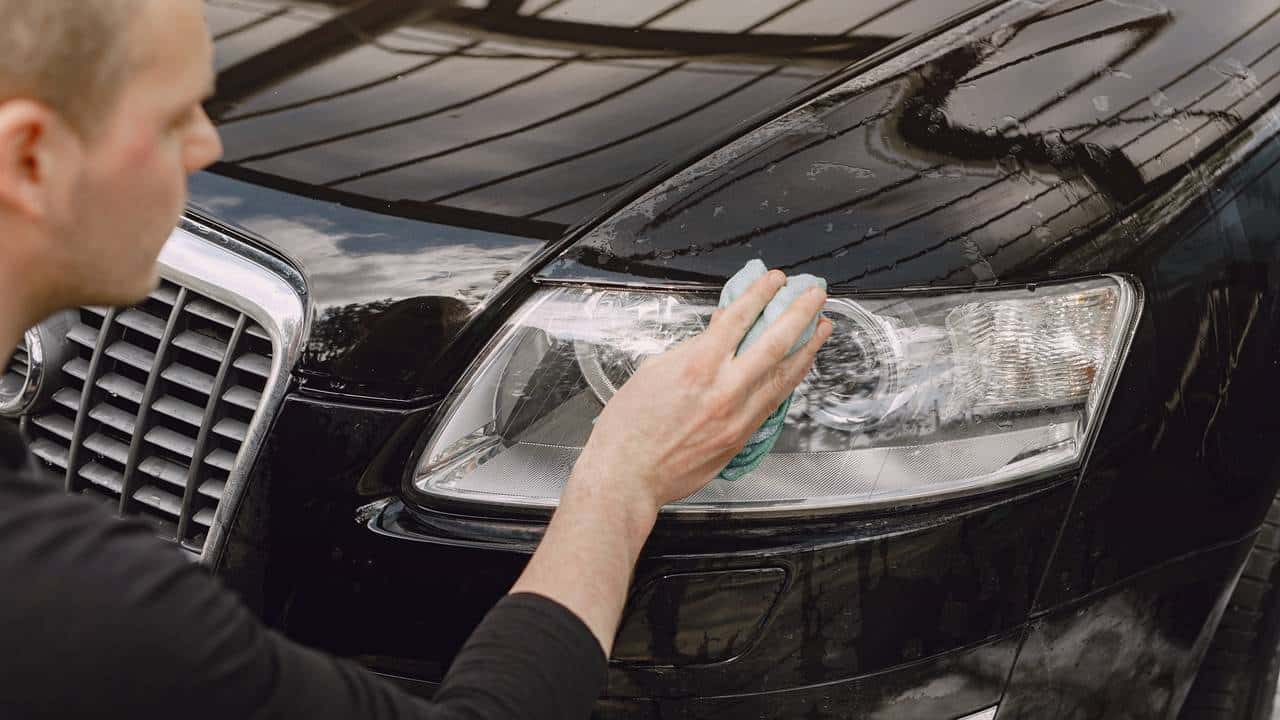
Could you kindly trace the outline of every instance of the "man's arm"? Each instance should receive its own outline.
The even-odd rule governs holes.
[[[749,352],[734,358],[736,344],[782,282],[766,278],[746,297],[718,314],[706,333],[645,364],[605,408],[578,463],[541,545],[511,592],[489,614],[457,656],[433,703],[413,698],[349,662],[301,646],[262,626],[236,597],[170,546],[158,542],[141,522],[118,522],[88,498],[67,495],[12,459],[23,454],[0,452],[0,683],[0,717],[30,718],[127,717],[142,720],[180,715],[193,718],[548,718],[585,717],[604,686],[606,657],[612,645],[634,562],[661,506],[701,488],[735,454],[755,428],[800,381],[831,326],[826,322],[806,348],[787,359],[786,352],[823,302],[818,292],[797,303]],[[14,428],[2,426],[0,445],[19,444]]]
[[[801,296],[742,356],[734,356],[739,343],[785,281],[784,273],[775,270],[756,281],[742,297],[714,315],[708,331],[645,363],[605,406],[563,492],[560,503],[539,547],[511,592],[533,592],[556,600],[581,618],[595,635],[607,656],[612,647],[634,565],[662,505],[685,497],[703,487],[728,463],[772,411],[796,389],[833,327],[825,318],[808,343],[792,355],[787,354],[825,302],[825,293],[816,289]]]
[[[521,718],[555,720],[586,716],[605,683],[605,657],[593,635],[579,619],[559,605],[538,595],[508,595],[492,610],[458,656],[433,702],[417,699],[350,662],[301,646],[265,627],[233,595],[173,547],[157,541],[145,524],[119,521],[86,497],[70,496],[45,482],[0,467],[0,710],[6,719],[127,717],[136,720],[167,718],[341,718],[345,720]]]

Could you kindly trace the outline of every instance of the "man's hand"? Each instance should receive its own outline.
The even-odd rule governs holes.
[[[603,485],[619,495],[652,505],[652,511],[701,489],[738,453],[754,431],[792,393],[811,366],[815,355],[832,331],[831,321],[823,319],[809,342],[788,358],[786,354],[824,303],[826,294],[816,287],[795,301],[781,318],[743,356],[735,357],[736,347],[776,292],[785,284],[785,274],[775,269],[761,278],[736,302],[715,314],[707,331],[661,355],[648,359],[605,407],[579,460],[571,483]]]
[[[823,318],[811,340],[793,355],[786,355],[825,301],[825,293],[816,288],[801,296],[742,356],[734,356],[739,342],[785,281],[784,273],[774,270],[762,277],[737,301],[714,314],[707,331],[644,363],[604,408],[575,467],[541,544],[511,592],[534,592],[555,600],[583,619],[608,655],[617,629],[633,567],[661,506],[700,490],[729,462],[766,418],[788,397],[807,373],[820,346],[831,335],[832,323]]]

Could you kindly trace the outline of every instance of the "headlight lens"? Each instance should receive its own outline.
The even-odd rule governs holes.
[[[1110,277],[1024,289],[830,299],[824,311],[836,327],[797,393],[776,446],[758,469],[735,481],[716,480],[690,497],[668,506],[666,512],[782,512],[884,505],[977,491],[1078,462],[1095,427],[1132,330],[1137,294],[1127,279]],[[539,291],[507,323],[474,364],[449,400],[414,472],[414,486],[426,496],[516,506],[553,507],[600,410],[641,361],[702,330],[716,306],[713,295],[555,287]]]

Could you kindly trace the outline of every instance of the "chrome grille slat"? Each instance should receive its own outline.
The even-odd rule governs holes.
[[[81,397],[81,391],[68,387],[58,390],[53,396],[53,400],[60,405],[74,411],[78,409]]]
[[[207,374],[178,363],[171,363],[161,374],[163,378],[170,381],[183,386],[207,396],[212,393],[213,377]]]
[[[269,376],[271,363],[269,359],[259,354],[250,352],[240,356],[234,361],[233,365],[235,368],[249,372],[264,378]]]
[[[65,372],[82,381],[88,377],[89,365],[88,361],[80,356],[67,362],[62,368]]]
[[[189,458],[194,457],[195,441],[189,437],[163,426],[156,426],[146,433],[145,439],[157,446]]]
[[[223,394],[223,398],[228,402],[239,407],[253,411],[256,410],[261,399],[261,393],[254,391],[242,386],[235,386],[230,388]]]
[[[215,517],[215,512],[207,508],[206,508],[194,513],[192,520],[205,528],[211,528]]]
[[[158,287],[149,294],[149,297],[164,303],[171,305],[175,304],[179,292],[179,288],[168,282],[162,282]]]
[[[102,457],[107,458],[124,465],[128,456],[128,446],[102,433],[95,433],[84,440],[83,446]]]
[[[234,466],[235,456],[226,450],[216,449],[206,455],[205,462],[212,466],[225,471],[231,471]]]
[[[198,428],[202,418],[202,410],[197,406],[173,396],[165,395],[155,400],[151,405],[152,409],[173,418]]]
[[[61,415],[49,415],[47,414],[34,417],[32,423],[48,431],[61,438],[68,440],[72,439],[74,423]]]
[[[89,462],[80,469],[79,475],[90,482],[108,490],[118,495],[121,491],[123,486],[123,479],[120,473],[94,462]]]
[[[68,461],[66,446],[56,443],[44,438],[38,438],[30,444],[30,449],[35,456],[59,468],[65,469]]]
[[[106,391],[112,395],[122,397],[135,404],[140,404],[143,396],[143,388],[141,384],[115,373],[108,373],[97,380],[96,386]]]
[[[133,495],[134,500],[161,511],[171,516],[175,519],[179,518],[182,506],[180,497],[154,486],[146,486],[136,491]]]
[[[205,496],[216,500],[221,499],[225,491],[225,481],[220,479],[212,478],[202,483],[199,489],[200,493]]]
[[[176,346],[219,363],[226,353],[227,346],[225,342],[217,340],[201,333],[190,331],[186,331],[174,338],[172,343]]]
[[[180,488],[184,488],[187,468],[157,456],[150,456],[140,461],[138,468],[141,472],[169,483]]]
[[[238,320],[238,315],[226,309],[202,300],[195,300],[186,307],[186,312],[209,321],[223,326],[229,331],[234,328]]]
[[[82,324],[78,324],[72,327],[67,337],[74,342],[90,350],[95,349],[97,342],[98,330],[87,325]]]
[[[102,402],[89,411],[90,418],[125,435],[133,436],[135,426],[136,416],[128,412]]]
[[[116,341],[106,348],[105,355],[110,358],[119,361],[144,372],[148,372],[154,364],[155,357],[153,353],[124,341]]]
[[[150,314],[134,309],[129,309],[120,313],[116,321],[122,325],[158,340],[162,339],[165,328],[165,321]]]
[[[231,439],[241,444],[245,439],[247,434],[248,428],[247,424],[231,418],[224,418],[216,423],[213,428],[213,432],[223,437]]]
[[[161,253],[161,284],[138,305],[125,308],[86,307],[63,314],[57,337],[66,337],[65,351],[44,370],[49,395],[23,422],[32,438],[31,451],[42,463],[61,472],[68,490],[114,505],[118,513],[138,516],[206,563],[215,558],[248,469],[287,386],[287,372],[300,350],[303,311],[300,279],[292,270],[232,239],[215,243],[179,228]],[[22,347],[3,370],[8,374],[26,372],[30,360]]]

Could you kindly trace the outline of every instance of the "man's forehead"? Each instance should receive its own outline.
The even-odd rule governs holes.
[[[213,84],[212,48],[204,18],[202,4],[197,0],[132,0],[137,9],[137,20],[131,24],[130,50],[134,56],[135,65],[139,70],[164,76],[173,81],[199,85],[202,90]]]

